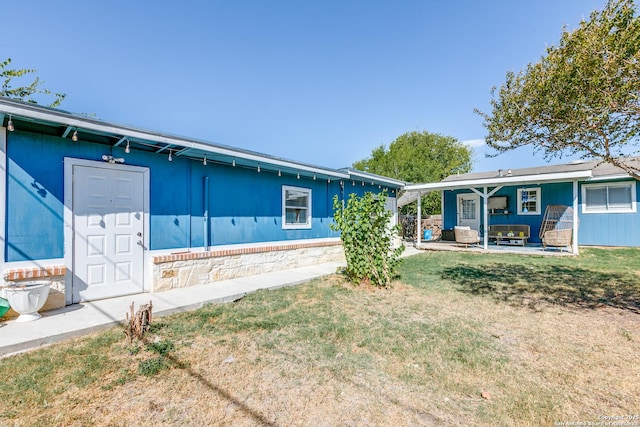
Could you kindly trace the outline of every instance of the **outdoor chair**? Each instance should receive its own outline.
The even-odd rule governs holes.
[[[572,234],[573,229],[561,229],[557,230],[548,230],[544,232],[542,239],[543,249],[546,249],[547,246],[556,247],[562,248],[571,246]]]
[[[457,244],[464,244],[466,248],[470,244],[478,244],[480,240],[479,238],[479,234],[477,230],[473,230],[468,227],[456,226],[454,228],[455,240]]]

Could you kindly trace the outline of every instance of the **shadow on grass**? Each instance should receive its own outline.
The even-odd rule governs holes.
[[[543,303],[554,304],[583,309],[595,309],[606,305],[640,314],[640,277],[630,274],[611,272],[601,272],[580,268],[559,266],[541,267],[493,263],[482,266],[459,266],[446,268],[441,275],[443,279],[451,281],[460,287],[462,292],[474,295],[483,295],[516,306],[523,306],[538,310]]]
[[[239,410],[247,415],[258,425],[268,427],[275,427],[277,424],[271,421],[259,411],[252,408],[239,398],[228,391],[220,387],[200,373],[189,367],[189,364],[182,361],[173,354],[173,344],[168,341],[163,345],[159,345],[159,343],[151,342],[148,338],[144,337],[142,341],[148,349],[159,354],[157,360],[163,364],[182,370],[210,391],[236,406]]]

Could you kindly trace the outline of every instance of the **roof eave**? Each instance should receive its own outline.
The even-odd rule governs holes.
[[[482,179],[447,182],[443,182],[409,185],[405,186],[404,190],[408,192],[426,192],[444,190],[450,190],[467,188],[492,187],[510,185],[527,185],[539,183],[562,182],[570,181],[578,179],[588,179],[592,177],[592,170],[582,170],[569,172],[516,176],[512,176]]]
[[[49,108],[0,97],[0,104],[5,114],[26,117],[30,119],[59,124],[105,134],[118,135],[139,139],[174,147],[178,147],[250,161],[260,164],[283,168],[340,179],[349,179],[350,175],[342,171],[300,163],[248,151],[218,145],[214,145],[193,139],[175,136],[157,132],[139,129],[134,127],[114,124],[87,117],[82,117],[66,112]]]
[[[400,188],[404,187],[407,183],[403,181],[374,174],[350,168],[342,169],[351,176],[349,178],[356,178],[363,181],[370,181],[374,182],[378,184],[384,184],[391,187]]]

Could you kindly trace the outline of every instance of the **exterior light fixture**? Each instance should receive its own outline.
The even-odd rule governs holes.
[[[232,166],[235,167],[236,165],[235,159],[233,159],[232,162]]]
[[[79,138],[77,130],[77,128],[72,135],[72,138],[71,138],[73,142],[77,142]]]
[[[207,158],[205,154],[203,160],[203,165],[206,166],[207,164]]]
[[[298,171],[297,175],[297,179],[300,179],[300,175]]]
[[[116,158],[111,155],[104,154],[103,156],[102,154],[102,160],[111,164],[113,164],[120,163],[121,164],[125,162],[125,159],[123,158]]]
[[[13,116],[9,115],[9,119],[7,125],[7,130],[11,132],[13,132],[15,129],[12,119],[12,117]]]
[[[127,141],[125,149],[125,153],[129,154],[130,152],[130,143],[128,139],[127,140]]]
[[[282,171],[278,170],[278,176],[281,177],[281,172]]]
[[[316,176],[314,173],[313,180],[316,180]]]
[[[262,172],[261,171],[260,165],[258,165],[257,170],[258,173]]]
[[[352,186],[355,186],[355,182],[354,179],[352,182]]]
[[[327,181],[329,183],[331,183],[331,179],[329,177]]]
[[[171,163],[173,159],[172,158],[172,151],[170,148],[168,158],[169,163],[170,161]]]

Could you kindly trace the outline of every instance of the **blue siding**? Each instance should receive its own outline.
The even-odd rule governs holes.
[[[443,229],[452,229],[457,223],[457,197],[458,191],[453,191],[445,190],[444,193],[444,208],[443,225]]]
[[[331,198],[339,192],[339,181],[329,183],[325,180],[298,179],[294,176],[286,175],[278,177],[276,173],[223,166],[207,167],[205,171],[196,172],[193,184],[194,192],[198,189],[199,194],[193,194],[193,200],[197,200],[194,209],[194,217],[199,229],[193,233],[194,238],[193,243],[197,246],[203,244],[203,176],[209,176],[210,245],[217,245],[315,238],[334,236],[328,227],[332,214]],[[300,229],[286,230],[282,228],[282,185],[312,189],[312,227],[308,229]]]
[[[6,190],[7,212],[5,252],[7,261],[17,261],[37,259],[58,258],[63,257],[63,222],[64,210],[63,187],[63,152],[77,153],[77,147],[72,146],[71,141],[17,131],[9,133],[7,147],[7,186]]]
[[[579,200],[580,204],[579,215],[580,222],[578,239],[580,245],[623,246],[640,246],[640,212],[638,202],[640,199],[640,186],[636,184],[636,213],[582,213],[582,185],[580,188]]]
[[[333,237],[340,236],[329,228],[333,215],[332,200],[334,195],[362,194],[366,191],[380,192],[379,186],[364,185],[360,182],[345,181],[343,192],[339,180],[314,179],[287,175],[278,178],[276,173],[215,164],[203,165],[199,162],[174,156],[172,162],[167,161],[167,154],[146,153],[135,150],[126,155],[122,147],[111,148],[104,145],[83,143],[57,137],[17,131],[7,134],[7,212],[5,252],[7,262],[64,257],[64,157],[101,161],[101,156],[109,152],[117,157],[125,157],[127,165],[141,166],[150,168],[150,250],[198,247],[204,246],[204,177],[209,178],[209,246],[218,245]],[[283,185],[310,188],[312,192],[312,227],[307,229],[282,230],[282,189]]]
[[[168,162],[166,154],[154,154],[136,153],[135,157],[130,158],[131,154],[122,156],[127,159],[127,164],[150,167],[150,249],[154,250],[189,247],[191,226],[190,211],[190,174],[191,164],[190,160],[173,156],[173,162]]]

